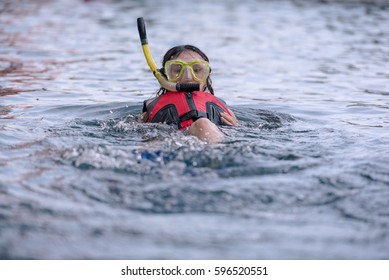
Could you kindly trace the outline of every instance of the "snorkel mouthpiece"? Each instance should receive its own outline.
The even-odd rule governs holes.
[[[176,90],[179,91],[188,92],[199,91],[200,89],[200,84],[196,83],[189,83],[183,84],[177,83],[176,86]]]
[[[162,87],[169,91],[188,91],[186,92],[196,91],[200,90],[200,84],[192,83],[185,84],[175,83],[169,82],[162,74],[159,70],[152,56],[148,42],[145,24],[143,17],[137,18],[137,25],[143,52],[146,60],[150,69]]]

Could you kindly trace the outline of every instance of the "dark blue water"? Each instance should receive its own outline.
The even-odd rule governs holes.
[[[4,1],[0,2],[0,256],[4,259],[324,259],[389,259],[389,28],[389,4],[385,1],[244,1],[197,1],[193,4],[182,1]],[[146,66],[140,46],[135,18],[145,16],[151,49],[158,64],[166,50],[175,45],[189,43],[197,46],[210,56],[215,93],[228,103],[239,119],[241,126],[221,128],[227,136],[221,144],[209,145],[163,124],[146,124],[138,122],[143,100],[154,95],[159,86]]]

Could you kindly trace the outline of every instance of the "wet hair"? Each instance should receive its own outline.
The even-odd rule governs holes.
[[[204,53],[198,48],[194,46],[190,45],[180,45],[174,47],[167,51],[163,58],[162,65],[163,66],[159,71],[167,78],[164,72],[164,68],[167,61],[174,59],[179,56],[179,55],[185,51],[192,51],[200,55],[205,61],[209,62],[209,60],[206,54]],[[206,83],[205,91],[207,90],[213,95],[214,95],[214,91],[212,87],[212,81],[209,75],[206,81]],[[162,87],[161,87],[157,93],[158,96],[163,94],[167,92],[167,90]]]

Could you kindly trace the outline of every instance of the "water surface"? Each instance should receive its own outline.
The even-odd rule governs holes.
[[[384,1],[345,1],[340,3],[332,1],[198,1],[194,4],[178,1],[2,1],[0,7],[0,257],[4,259],[389,259],[389,170],[388,165],[389,129],[389,32],[388,3]],[[227,136],[221,144],[209,145],[163,124],[144,124],[137,121],[144,100],[156,94],[158,85],[148,69],[141,51],[136,25],[136,17],[145,16],[151,49],[158,64],[166,50],[175,45],[189,43],[197,46],[210,56],[215,94],[225,100],[236,114],[241,126],[221,128]]]

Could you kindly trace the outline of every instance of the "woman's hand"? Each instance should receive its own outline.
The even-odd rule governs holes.
[[[226,125],[237,126],[239,123],[235,115],[232,111],[228,109],[229,114],[225,112],[221,112],[221,122]]]
[[[138,121],[139,120],[141,122],[147,122],[149,116],[147,112],[143,112],[139,117]]]

